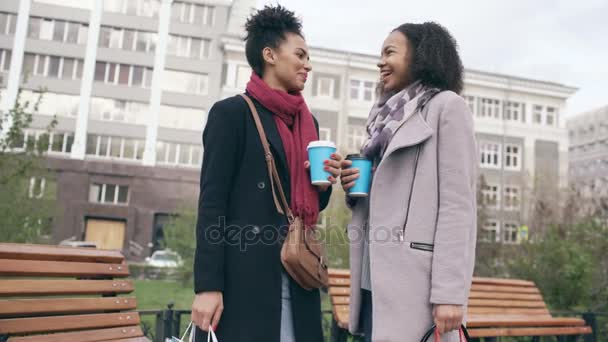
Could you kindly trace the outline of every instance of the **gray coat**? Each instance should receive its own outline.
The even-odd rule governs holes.
[[[360,293],[364,227],[368,222],[370,229],[370,259],[373,311],[373,342],[418,342],[432,324],[432,304],[457,304],[466,306],[474,268],[476,233],[476,200],[477,154],[472,114],[461,97],[448,90],[435,96],[420,113],[412,115],[396,132],[375,172],[369,198],[358,200],[352,207],[352,221],[348,228],[350,242],[351,293],[350,306],[350,332],[359,332]],[[403,229],[414,169],[416,146],[420,146],[418,168],[413,188],[408,225]],[[456,333],[441,338],[443,342],[459,341]],[[415,243],[434,244],[434,251],[430,251]]]

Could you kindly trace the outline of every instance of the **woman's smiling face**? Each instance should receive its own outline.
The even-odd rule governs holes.
[[[382,92],[400,91],[412,82],[409,71],[412,58],[412,53],[409,42],[404,34],[398,31],[392,31],[384,41],[381,52],[381,57],[377,65],[380,70],[380,81],[382,85]]]

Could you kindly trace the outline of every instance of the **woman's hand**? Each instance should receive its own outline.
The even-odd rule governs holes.
[[[346,192],[355,185],[355,181],[359,178],[359,169],[355,168],[350,168],[352,164],[352,160],[345,160],[347,159],[341,161],[341,173],[340,178],[343,190]]]
[[[463,321],[464,311],[462,305],[453,305],[441,304],[439,305],[435,305],[433,309],[433,314],[434,322],[440,334],[444,334],[453,330],[458,330]]]
[[[341,173],[341,167],[342,157],[338,152],[331,154],[330,159],[324,161],[324,170],[332,174],[328,178],[331,184],[327,185],[317,185],[319,191],[324,192],[332,185],[337,183],[337,180]],[[305,160],[305,168],[308,169],[310,168],[310,162]]]
[[[210,327],[215,331],[221,317],[223,310],[223,296],[222,292],[214,291],[203,292],[196,295],[192,305],[191,318],[195,325],[202,329],[204,331],[208,332]]]

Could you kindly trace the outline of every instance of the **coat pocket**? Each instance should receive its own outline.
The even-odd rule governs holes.
[[[432,244],[417,242],[411,242],[410,244],[410,248],[413,249],[424,251],[433,252],[434,248],[434,245]]]

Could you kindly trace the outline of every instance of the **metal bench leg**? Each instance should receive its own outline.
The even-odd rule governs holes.
[[[597,320],[596,315],[593,313],[585,313],[581,316],[585,321],[587,325],[591,327],[594,333],[590,334],[584,335],[584,342],[596,342],[597,340],[597,329],[598,331]]]

